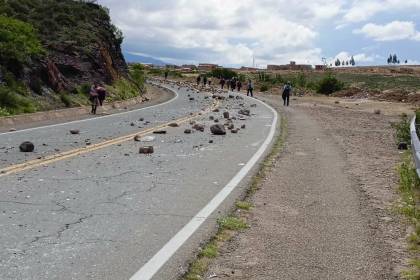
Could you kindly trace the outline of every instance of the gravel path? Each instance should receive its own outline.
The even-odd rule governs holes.
[[[402,231],[387,210],[394,197],[395,171],[394,167],[398,160],[398,153],[393,151],[393,141],[388,119],[382,116],[373,117],[372,113],[361,113],[349,109],[343,114],[341,109],[330,106],[315,106],[303,103],[286,109],[285,113],[288,118],[288,138],[284,152],[254,198],[255,209],[249,215],[250,229],[237,236],[223,248],[220,256],[208,271],[213,279],[397,279],[395,268],[401,258]],[[380,119],[379,123],[374,130],[375,118]]]

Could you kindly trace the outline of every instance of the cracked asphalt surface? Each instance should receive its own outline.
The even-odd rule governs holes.
[[[184,134],[184,130],[192,127],[188,123],[172,128],[167,128],[167,135],[153,135],[155,141],[144,143],[129,141],[39,167],[0,177],[0,245],[0,279],[128,279],[141,267],[204,206],[211,200],[254,154],[267,136],[274,116],[268,107],[260,105],[251,108],[252,115],[239,120],[238,110],[256,103],[249,99],[228,98],[220,103],[220,112],[204,114],[196,121],[206,126],[205,132],[194,131],[189,135]],[[133,133],[177,119],[211,106],[213,101],[207,93],[197,93],[174,84],[169,86],[178,93],[178,97],[170,102],[156,107],[81,122],[12,133],[0,134],[0,169],[43,156],[86,146],[86,141],[93,144],[109,139]],[[238,118],[234,123],[237,128],[246,123],[246,128],[234,135],[228,131],[226,136],[214,136],[209,133],[210,115],[224,122],[222,113],[226,110]],[[175,279],[180,272],[176,265],[169,265],[153,279]],[[35,153],[19,153],[18,146],[22,141],[34,141],[36,148]],[[149,156],[137,154],[141,145],[154,145],[155,153]],[[180,259],[169,263],[181,264],[186,262],[185,253],[172,257]],[[81,135],[70,135],[69,129],[81,129]],[[188,95],[196,99],[190,102]],[[207,235],[204,230],[197,234]]]

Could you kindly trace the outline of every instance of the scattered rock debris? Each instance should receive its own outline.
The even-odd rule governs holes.
[[[139,152],[141,154],[150,154],[154,153],[154,147],[152,146],[147,146],[143,147],[140,147]]]
[[[215,124],[210,127],[210,129],[211,133],[215,135],[225,135],[226,133],[225,127],[223,125],[217,124]]]

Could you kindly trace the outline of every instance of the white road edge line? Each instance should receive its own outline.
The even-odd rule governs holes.
[[[251,99],[257,101],[271,110],[274,114],[272,125],[269,133],[265,141],[257,151],[247,163],[215,197],[198,213],[174,236],[138,271],[129,280],[150,280],[161,268],[192,235],[220,205],[238,185],[264,154],[274,137],[277,125],[278,115],[276,111],[269,105],[257,99]]]
[[[164,86],[166,88],[170,90],[175,93],[175,96],[166,102],[150,106],[134,110],[118,113],[103,116],[86,119],[67,122],[56,124],[49,125],[30,128],[15,131],[0,133],[0,136],[25,132],[37,130],[47,128],[63,126],[71,124],[93,121],[94,121],[105,118],[113,117],[121,115],[134,113],[140,111],[148,109],[165,105],[174,101],[179,97],[178,93],[174,90],[168,87]],[[154,84],[156,83],[151,83]]]

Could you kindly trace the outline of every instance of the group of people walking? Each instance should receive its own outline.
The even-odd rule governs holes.
[[[95,115],[97,111],[97,107],[99,106],[103,106],[103,104],[106,98],[106,89],[100,85],[96,83],[91,87],[89,95],[89,99],[91,103],[92,108],[91,113]]]
[[[221,89],[227,88],[228,92],[230,89],[232,92],[236,90],[240,92],[243,86],[243,85],[240,79],[236,77],[230,79],[226,79],[222,76],[219,81]],[[292,93],[292,86],[291,82],[287,82],[283,87],[282,92],[282,97],[284,106],[289,106],[290,101],[290,97]],[[196,81],[198,87],[202,81],[204,86],[208,85],[211,86],[211,79],[204,75],[205,76],[198,75]],[[254,83],[249,78],[246,85],[247,95],[253,97]]]
[[[212,82],[212,79],[211,78],[206,76],[205,74],[203,77],[203,79],[201,75],[199,75],[196,80],[197,84],[197,86],[199,86],[202,80],[203,84],[203,86],[205,87],[208,86],[206,85],[211,86]]]

